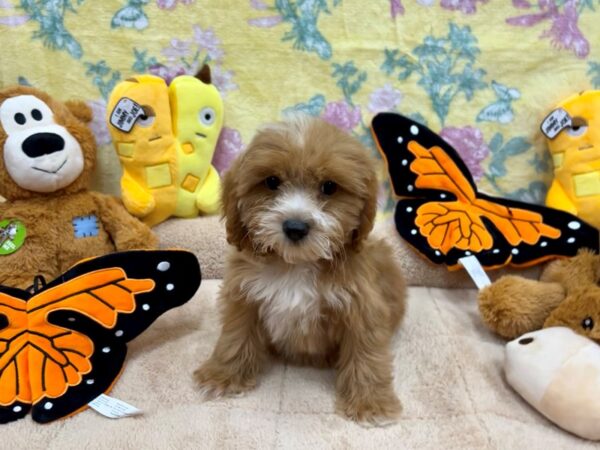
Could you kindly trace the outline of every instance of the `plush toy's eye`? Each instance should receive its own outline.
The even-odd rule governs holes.
[[[277,190],[281,183],[281,181],[278,177],[274,176],[270,176],[265,179],[265,184],[269,190]]]
[[[584,318],[581,323],[582,328],[586,330],[591,330],[594,326],[594,322],[592,318],[588,316],[589,317]]]
[[[20,113],[16,113],[14,116],[14,119],[16,123],[20,125],[24,125],[26,122],[26,118],[24,114]]]
[[[34,120],[38,121],[42,120],[43,117],[41,112],[37,109],[34,109],[31,111],[31,115]]]
[[[325,195],[329,196],[334,194],[337,190],[337,184],[330,180],[326,180],[328,181],[323,182],[321,186],[321,192]]]
[[[154,122],[155,118],[155,114],[153,109],[149,106],[145,105],[143,108],[144,114],[140,116],[137,120],[137,124],[143,127],[150,127]]]
[[[211,125],[215,122],[216,116],[215,110],[209,107],[207,107],[202,109],[199,113],[199,119],[201,123],[207,126]]]
[[[566,130],[569,136],[576,137],[581,136],[586,133],[587,129],[588,129],[588,125],[586,120],[580,117],[574,117],[572,121],[572,126]]]

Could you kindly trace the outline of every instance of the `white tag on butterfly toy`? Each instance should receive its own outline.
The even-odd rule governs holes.
[[[470,255],[459,259],[459,263],[463,266],[470,276],[476,285],[479,290],[485,287],[491,285],[491,281],[478,260],[476,256]]]
[[[104,394],[102,394],[87,404],[87,405],[102,415],[109,418],[116,419],[137,415],[141,415],[142,411],[135,407],[127,403]]]
[[[549,139],[553,139],[564,129],[572,126],[572,119],[567,111],[562,108],[559,108],[552,111],[543,121],[541,125],[541,130]]]
[[[127,133],[131,131],[136,121],[139,117],[145,115],[142,106],[129,98],[123,97],[118,102],[111,113],[110,122],[113,126],[122,131]]]

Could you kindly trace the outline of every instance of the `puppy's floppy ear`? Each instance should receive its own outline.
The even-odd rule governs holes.
[[[228,244],[236,246],[241,251],[247,240],[247,231],[241,220],[238,204],[239,198],[236,187],[239,175],[240,157],[238,157],[224,175],[222,181],[222,199],[223,217],[225,220],[227,239]]]
[[[91,122],[93,115],[91,108],[87,104],[82,101],[76,100],[69,100],[64,103],[69,110],[76,118],[85,123]]]
[[[367,194],[363,208],[361,212],[360,223],[357,229],[353,230],[352,241],[352,247],[357,250],[360,250],[362,241],[371,233],[374,226],[377,209],[378,183],[375,171],[370,164],[365,164],[365,170],[370,171],[369,176],[366,184]]]

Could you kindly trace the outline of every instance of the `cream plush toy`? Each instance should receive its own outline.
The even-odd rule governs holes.
[[[600,346],[593,341],[565,327],[552,327],[525,334],[506,345],[505,369],[507,381],[524,399],[556,425],[578,436],[592,440],[600,440]]]

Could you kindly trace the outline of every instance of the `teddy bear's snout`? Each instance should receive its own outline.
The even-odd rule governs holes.
[[[39,132],[31,135],[24,140],[22,144],[22,150],[29,158],[34,158],[64,150],[65,145],[65,140],[58,134],[46,132]]]

